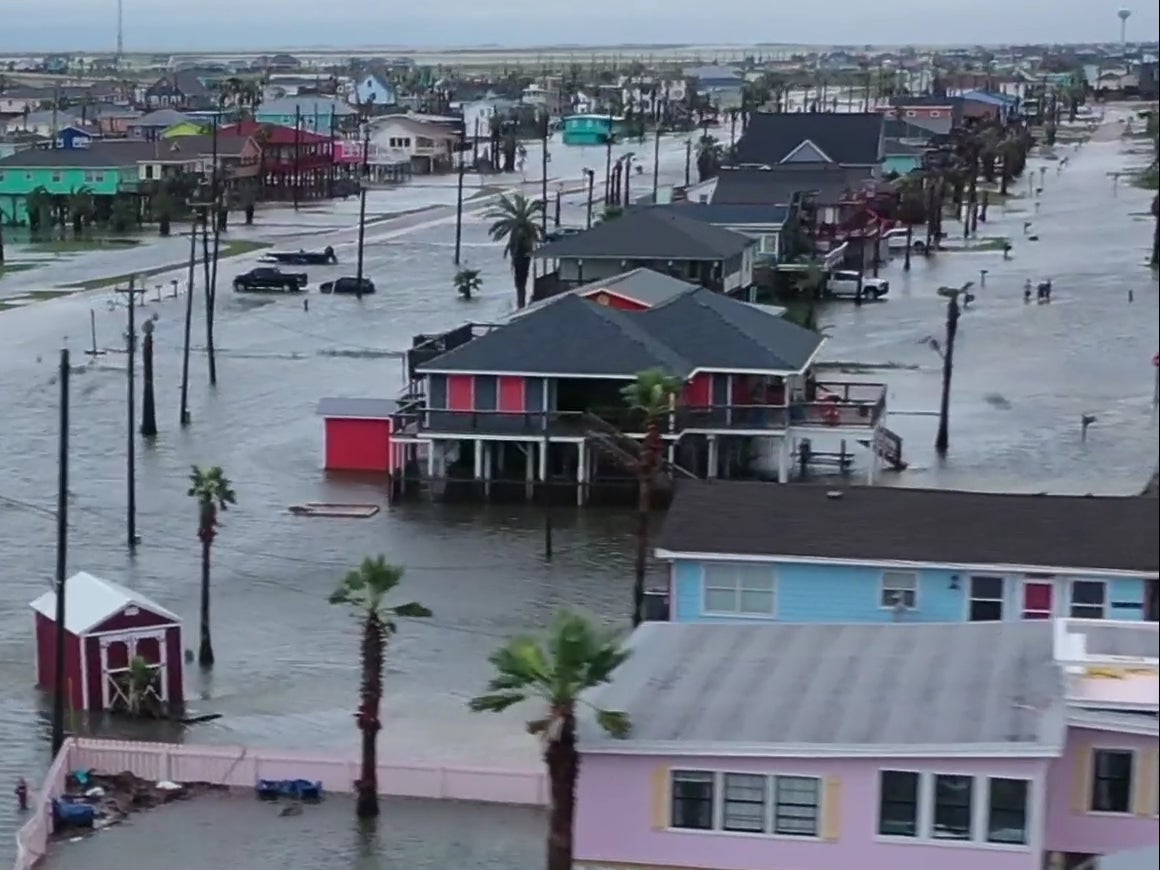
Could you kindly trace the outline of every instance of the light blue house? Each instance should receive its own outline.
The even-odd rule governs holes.
[[[300,122],[303,130],[317,133],[321,135],[329,135],[332,129],[343,131],[357,115],[356,110],[344,102],[332,97],[310,95],[312,96],[287,97],[259,104],[255,112],[255,120],[262,123],[293,127]]]
[[[1137,497],[1102,498],[861,487],[841,489],[735,481],[686,481],[679,486],[655,555],[670,564],[669,619],[680,622],[773,620],[799,622],[1006,621],[1060,617],[1156,620],[1158,614],[1157,585],[1160,544],[1160,499]]]
[[[623,134],[624,118],[603,114],[575,114],[563,118],[563,141],[565,145],[605,145],[609,140],[609,136],[615,137]]]
[[[382,107],[395,105],[397,100],[396,88],[386,75],[382,73],[368,73],[355,83],[354,90],[354,101],[356,105],[368,107]]]

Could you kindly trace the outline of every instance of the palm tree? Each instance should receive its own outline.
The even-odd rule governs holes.
[[[473,294],[479,290],[482,284],[482,280],[480,277],[480,271],[475,269],[464,268],[457,271],[454,280],[454,285],[458,293],[466,300],[470,300]]]
[[[1160,194],[1153,199],[1151,207],[1152,214],[1154,218],[1154,231],[1150,263],[1153,268],[1160,266]]]
[[[72,190],[67,199],[67,205],[74,233],[80,235],[83,231],[86,222],[92,219],[93,208],[93,199],[91,189],[85,186]]]
[[[631,655],[614,636],[601,631],[582,615],[564,611],[557,614],[545,638],[515,637],[488,657],[496,672],[485,693],[473,699],[468,706],[475,712],[499,712],[533,697],[546,704],[545,716],[527,723],[528,732],[541,738],[551,794],[546,870],[572,870],[575,791],[579,770],[576,727],[576,709],[586,691],[609,682],[615,669]],[[602,728],[615,737],[627,737],[632,725],[624,713],[595,708],[596,719]]]
[[[201,543],[200,637],[198,659],[200,666],[207,668],[213,667],[214,662],[209,621],[210,597],[210,554],[218,523],[218,512],[227,510],[228,506],[236,503],[235,494],[230,481],[224,474],[221,466],[213,466],[203,470],[194,464],[190,477],[191,485],[187,494],[197,500],[199,509],[198,537]]]
[[[116,232],[125,232],[131,229],[137,222],[138,217],[135,201],[129,196],[116,196],[112,205],[110,220],[111,228]]]
[[[164,187],[160,187],[151,199],[150,207],[153,217],[157,220],[159,236],[168,237],[171,231],[171,224],[174,208],[174,202],[168,191]]]
[[[629,409],[643,416],[645,425],[644,451],[634,463],[638,486],[638,513],[632,620],[634,628],[644,620],[645,579],[649,538],[649,516],[656,477],[661,465],[664,443],[661,433],[661,421],[673,411],[674,403],[683,385],[681,379],[667,375],[659,369],[651,369],[638,373],[634,382],[622,388],[621,394]]]
[[[723,151],[722,147],[714,137],[705,131],[697,143],[696,154],[696,163],[698,174],[698,180],[702,182],[709,180],[717,175],[721,164]]]
[[[377,734],[381,727],[379,715],[383,688],[383,671],[387,642],[396,630],[395,618],[424,618],[432,615],[429,609],[416,602],[386,607],[383,600],[398,586],[405,569],[387,563],[383,556],[364,559],[358,568],[349,572],[329,598],[329,603],[354,606],[363,621],[361,656],[361,702],[356,718],[362,738],[361,773],[357,785],[356,815],[360,818],[373,818],[379,814],[377,781]]]
[[[510,258],[517,298],[517,307],[521,309],[527,304],[527,283],[530,270],[532,252],[542,237],[542,230],[539,218],[545,205],[537,200],[530,200],[520,193],[515,193],[510,196],[502,195],[496,204],[485,216],[494,221],[487,232],[494,241],[505,241],[504,256]]]

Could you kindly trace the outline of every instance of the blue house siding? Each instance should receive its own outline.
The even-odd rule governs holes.
[[[1132,620],[1144,618],[1145,579],[1102,577],[1094,572],[1083,576],[1050,578],[946,568],[926,568],[898,573],[915,575],[913,606],[900,613],[883,601],[883,569],[877,566],[677,560],[673,564],[671,620],[679,622],[775,620],[793,622],[828,622],[832,623],[908,621],[923,622],[955,622],[969,619],[974,606],[978,618],[1024,619],[1025,609],[1025,583],[1051,584],[1052,616],[1072,616],[1074,583],[1081,581],[1096,600],[1103,585],[1103,607],[1096,605],[1074,615]],[[757,588],[770,577],[774,578],[773,614],[712,612],[706,610],[705,566],[717,566],[725,577],[732,570],[743,572]],[[984,588],[998,585],[1000,590],[996,599]],[[982,581],[973,585],[972,577]]]

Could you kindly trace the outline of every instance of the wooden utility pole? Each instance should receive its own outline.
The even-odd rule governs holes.
[[[549,127],[550,122],[548,113],[545,108],[543,115],[542,126],[542,152],[541,167],[542,171],[541,186],[541,200],[542,204],[541,217],[541,229],[543,236],[547,236],[547,216],[548,198],[547,194],[549,154],[548,150],[549,136],[550,132]]]
[[[214,322],[216,306],[216,284],[220,246],[220,236],[224,214],[219,186],[218,169],[218,120],[215,114],[212,130],[211,207],[214,215],[212,261],[209,267],[209,274],[206,292],[206,325],[207,333],[206,342],[209,380],[210,386],[216,386],[216,358],[214,342]]]
[[[151,320],[146,320],[142,325],[142,331],[144,335],[142,352],[144,383],[143,387],[141,435],[145,437],[155,437],[158,433],[155,410],[154,391],[153,340],[154,325]]]
[[[137,539],[136,528],[135,446],[136,442],[135,395],[136,323],[135,319],[136,299],[138,295],[144,295],[145,287],[135,288],[135,278],[130,277],[128,287],[124,289],[118,288],[118,292],[125,293],[127,301],[127,330],[126,334],[127,370],[127,453],[126,457],[127,491],[127,542],[130,552],[136,551]]]
[[[465,171],[462,151],[460,151],[457,173],[457,192],[455,238],[454,265],[459,266],[461,258],[462,227],[463,211],[463,197],[464,175]]]
[[[659,162],[661,134],[661,126],[658,124],[655,130],[654,151],[653,182],[653,205],[657,204],[659,181]]]
[[[59,418],[58,486],[56,515],[57,525],[55,588],[56,593],[55,610],[55,663],[52,731],[52,749],[54,757],[62,749],[64,737],[65,695],[68,687],[66,675],[66,600],[68,477],[69,441],[69,387],[70,367],[69,352],[66,348],[61,350],[59,369],[60,399]]]
[[[292,193],[294,210],[298,211],[300,200],[300,161],[301,139],[301,110],[300,105],[296,103],[293,154],[293,186]]]
[[[185,309],[180,408],[180,424],[182,428],[186,427],[190,421],[188,405],[189,362],[195,275],[198,218],[195,210],[191,225],[191,240],[188,266],[187,289],[187,297]]]
[[[953,361],[954,345],[960,312],[957,291],[950,296],[947,303],[945,342],[942,351],[943,367],[939,422],[935,445],[935,449],[939,456],[945,456],[949,446],[949,410],[951,382],[953,371]]]

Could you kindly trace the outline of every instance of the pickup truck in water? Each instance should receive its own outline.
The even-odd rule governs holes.
[[[288,273],[276,268],[260,267],[235,277],[233,285],[236,292],[298,292],[305,289],[307,282],[307,273]]]
[[[840,270],[833,273],[827,283],[827,291],[833,298],[850,299],[856,299],[858,295],[859,276],[857,272],[853,271]],[[887,295],[889,291],[889,281],[885,279],[863,276],[861,280],[861,297],[863,301],[878,301]]]

